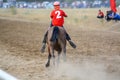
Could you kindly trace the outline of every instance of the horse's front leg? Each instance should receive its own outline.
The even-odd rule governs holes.
[[[49,55],[48,56],[48,60],[46,64],[46,67],[49,67],[50,66],[50,62],[51,56],[50,47],[48,47],[48,51]]]

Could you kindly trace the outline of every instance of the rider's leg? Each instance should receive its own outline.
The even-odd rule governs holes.
[[[76,48],[76,46],[71,39],[67,32],[66,33],[66,38],[70,45],[74,48]]]
[[[43,39],[41,51],[43,53],[45,50],[47,37],[49,28],[53,26],[51,22],[50,25],[50,26],[46,32]]]
[[[43,53],[45,51],[46,43],[48,32],[47,30],[46,32],[43,39],[41,51]]]
[[[76,46],[71,39],[69,35],[66,31],[65,29],[66,34],[66,38],[70,45],[74,48],[76,48]],[[63,26],[63,28],[64,28],[64,27]]]

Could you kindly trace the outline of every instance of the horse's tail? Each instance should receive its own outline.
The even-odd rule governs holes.
[[[50,41],[54,42],[57,41],[58,37],[59,29],[58,27],[54,27],[53,30],[52,36],[50,40]]]

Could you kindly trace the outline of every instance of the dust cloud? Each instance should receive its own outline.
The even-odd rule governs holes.
[[[112,74],[114,73],[108,73],[107,71],[107,67],[106,65],[102,63],[94,62],[87,60],[89,61],[83,61],[77,64],[75,63],[70,62],[66,62],[60,63],[60,65],[56,67],[55,65],[53,68],[53,65],[51,70],[51,68],[47,69],[50,71],[48,73],[50,77],[51,76],[56,80],[119,80],[120,78],[120,77],[117,77],[119,76]]]

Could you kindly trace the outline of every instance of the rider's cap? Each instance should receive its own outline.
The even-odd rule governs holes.
[[[55,6],[60,6],[60,2],[58,1],[56,1],[52,4]]]

